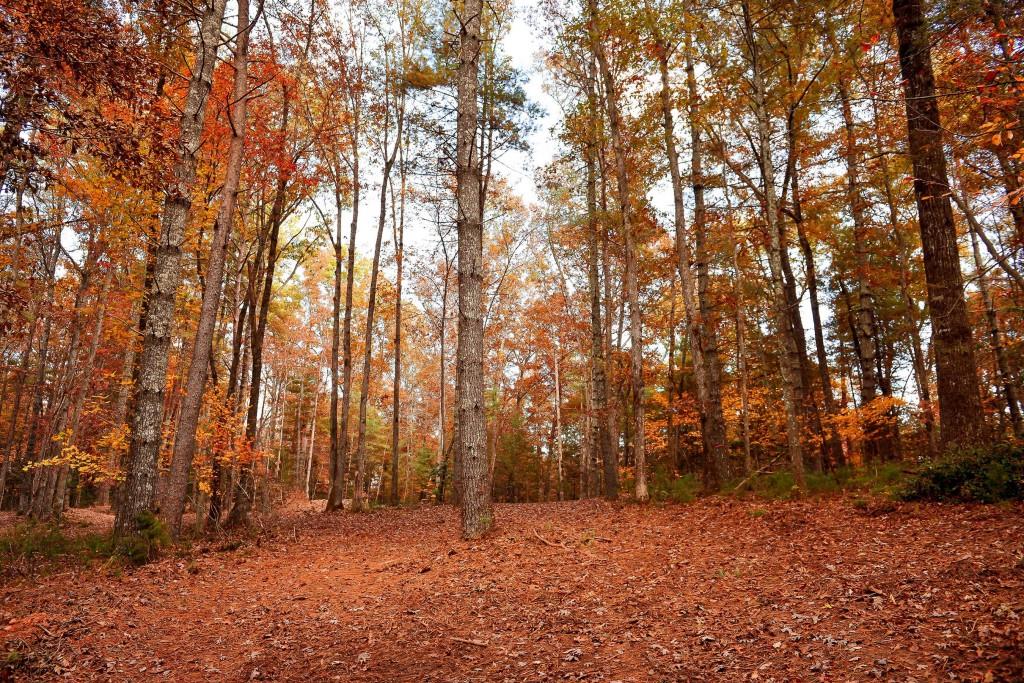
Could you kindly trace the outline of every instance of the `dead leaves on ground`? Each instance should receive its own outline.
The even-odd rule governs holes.
[[[35,629],[22,648],[42,679],[97,680],[150,680],[155,671],[168,680],[550,681],[745,680],[1021,680],[1024,517],[1019,509],[911,506],[867,517],[841,499],[772,504],[756,510],[748,503],[715,500],[679,507],[612,506],[599,501],[498,507],[499,530],[484,542],[459,542],[456,516],[450,508],[384,510],[369,514],[304,515],[283,533],[234,552],[198,554],[189,562],[164,561],[116,578],[79,571],[9,586],[0,593],[0,618],[18,625],[44,613],[49,634]],[[58,644],[62,664],[52,665]]]

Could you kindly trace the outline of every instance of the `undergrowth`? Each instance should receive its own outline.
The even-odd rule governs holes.
[[[68,535],[58,524],[29,521],[18,524],[5,534],[0,535],[0,578],[34,575],[74,563],[84,566],[100,560],[115,572],[127,564],[140,565],[155,559],[162,550],[170,546],[170,538],[163,524],[149,511],[139,515],[139,533],[115,541],[107,534]]]
[[[33,522],[29,521],[17,525],[0,537],[0,579],[36,574],[58,565],[63,566],[70,561],[85,564],[97,559],[108,559],[111,555],[112,544],[106,535],[94,534],[74,537],[66,535],[56,524]]]
[[[896,494],[900,499],[910,501],[963,502],[991,503],[1024,500],[1024,447],[1019,445],[999,444],[991,447],[967,449],[953,452],[933,461],[924,464],[916,475],[908,480]]]
[[[809,496],[839,493],[856,493],[877,496],[892,496],[901,488],[908,475],[905,462],[882,462],[859,468],[843,467],[827,472],[805,472],[805,479]],[[736,491],[737,482],[732,482],[723,488],[723,493],[745,495],[767,500],[788,500],[800,496],[793,473],[786,469],[755,476],[744,484],[741,491]]]
[[[695,501],[701,491],[702,485],[700,480],[694,473],[688,473],[681,476],[671,476],[668,469],[662,465],[657,465],[652,472],[649,489],[652,500],[658,502],[689,503]]]

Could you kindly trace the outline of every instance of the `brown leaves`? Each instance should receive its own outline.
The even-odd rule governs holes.
[[[245,679],[256,671],[260,680],[448,681],[453,680],[836,680],[886,678],[923,681],[949,677],[1008,680],[1021,664],[1020,569],[1015,567],[1024,523],[1019,510],[908,506],[883,517],[863,517],[842,499],[770,504],[761,520],[751,521],[752,504],[713,500],[683,507],[618,508],[598,502],[497,506],[498,531],[486,542],[459,542],[456,511],[442,506],[364,514],[296,517],[261,546],[150,565],[118,580],[99,574],[51,577],[37,586],[13,585],[0,594],[0,608],[20,620],[45,612],[52,633],[76,619],[90,628],[69,631],[63,646],[70,675],[77,679],[131,680],[156,661],[179,677]],[[32,647],[45,654],[54,643],[45,639]]]

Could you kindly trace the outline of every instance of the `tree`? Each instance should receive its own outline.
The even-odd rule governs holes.
[[[238,27],[233,64],[234,74],[233,89],[225,109],[231,133],[220,206],[214,226],[205,273],[205,287],[186,382],[186,391],[180,410],[169,474],[160,506],[161,515],[174,535],[178,533],[184,511],[189,474],[196,450],[196,432],[209,371],[214,332],[221,300],[226,254],[241,176],[246,132],[247,107],[249,96],[248,73],[248,59],[250,24],[248,0],[238,0],[237,23]],[[257,16],[263,11],[261,3]]]
[[[634,230],[625,142],[617,90],[599,30],[599,14],[596,0],[588,0],[588,17],[591,47],[598,64],[605,91],[605,104],[607,108],[609,127],[615,158],[615,172],[625,246],[625,291],[630,313],[630,387],[632,398],[632,417],[633,457],[635,473],[635,497],[642,502],[648,499],[645,453],[643,354],[642,319],[639,305],[638,266],[638,255]]]
[[[138,529],[140,514],[152,507],[157,479],[156,465],[162,438],[168,352],[172,337],[172,326],[180,280],[182,242],[192,203],[192,194],[198,154],[216,57],[226,0],[212,0],[202,6],[201,24],[195,40],[194,61],[181,116],[172,183],[166,190],[160,231],[151,255],[153,266],[146,293],[144,311],[139,323],[142,345],[136,373],[131,447],[129,453],[129,469],[115,523],[115,535],[129,534]]]
[[[899,47],[899,58],[904,87],[909,151],[913,167],[914,184],[926,275],[929,311],[933,330],[940,410],[941,442],[948,447],[968,447],[982,439],[982,417],[973,339],[967,315],[956,230],[950,200],[941,124],[930,51],[929,32],[926,28],[921,0],[892,0]]]
[[[459,310],[457,356],[457,444],[460,473],[463,538],[474,539],[485,535],[494,525],[491,497],[491,486],[486,448],[486,418],[484,410],[483,364],[484,344],[482,288],[483,280],[483,246],[481,164],[475,144],[478,121],[479,58],[481,50],[481,22],[483,9],[481,0],[466,0],[456,9],[460,28],[457,77],[456,188],[458,245],[458,304]]]

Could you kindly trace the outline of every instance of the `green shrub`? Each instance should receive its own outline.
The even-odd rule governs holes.
[[[934,461],[925,464],[918,473],[899,490],[898,497],[905,500],[952,502],[973,502],[990,503],[1013,500],[1024,500],[1024,450],[1019,446],[1002,444],[987,448],[979,448],[954,452]]]
[[[70,540],[66,537],[56,525],[29,522],[16,525],[10,533],[0,539],[0,556],[9,559],[19,559],[29,562],[40,560],[51,560],[67,553],[72,545]]]
[[[695,501],[701,489],[701,483],[697,475],[690,473],[679,476],[672,476],[664,466],[659,465],[654,468],[651,478],[650,491],[652,499],[659,502],[688,503]]]
[[[57,525],[32,522],[25,522],[16,526],[0,538],[0,576],[9,575],[30,575],[49,565],[61,563],[69,559],[82,562],[110,555],[110,544],[105,536],[94,534],[77,537],[67,537]]]
[[[140,565],[150,561],[158,555],[160,550],[170,544],[170,537],[164,525],[151,510],[143,510],[137,517],[138,531],[135,535],[124,538],[119,541],[117,547],[118,553],[124,556],[134,564]]]
[[[792,498],[797,491],[794,475],[787,468],[775,472],[756,476],[750,481],[749,486],[757,497],[772,500],[782,500]]]

